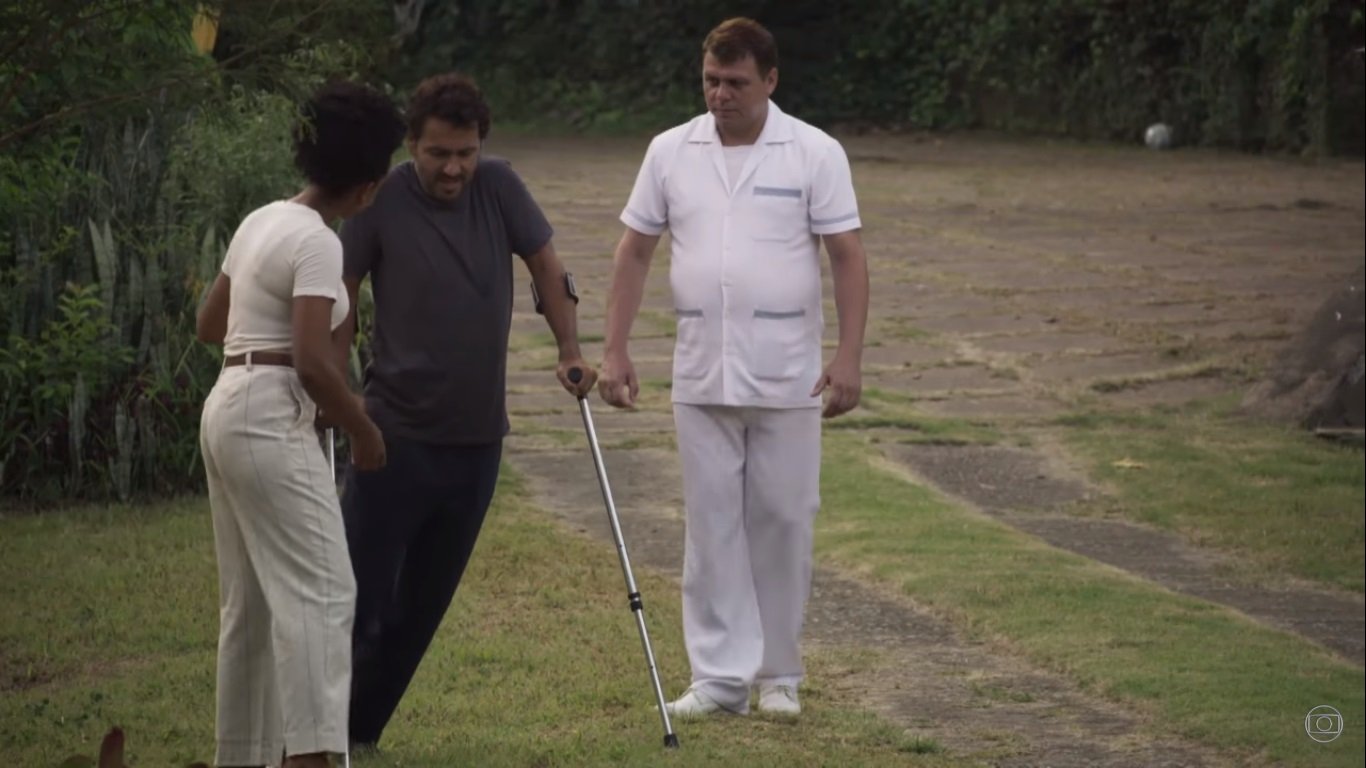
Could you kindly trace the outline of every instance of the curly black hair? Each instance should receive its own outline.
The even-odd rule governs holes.
[[[408,137],[415,140],[420,137],[428,118],[436,117],[456,127],[477,126],[480,139],[485,139],[489,133],[491,116],[490,109],[480,89],[470,77],[457,73],[447,73],[427,78],[420,83],[411,96],[407,109]]]
[[[331,194],[343,193],[355,186],[381,180],[388,172],[392,155],[402,141],[404,126],[398,109],[389,97],[370,87],[346,81],[336,81],[319,88],[302,108],[301,118],[294,130],[294,164],[309,181]]]

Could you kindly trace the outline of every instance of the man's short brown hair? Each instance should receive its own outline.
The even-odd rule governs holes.
[[[456,73],[449,73],[429,77],[423,80],[413,92],[407,108],[408,137],[415,140],[421,137],[428,118],[438,118],[458,128],[476,126],[481,140],[486,138],[490,128],[490,109],[481,91],[472,79],[465,75]]]
[[[778,65],[778,56],[776,43],[771,33],[758,22],[746,17],[735,17],[724,21],[712,30],[705,39],[702,46],[704,56],[709,53],[723,64],[732,64],[752,55],[761,76],[765,76]]]

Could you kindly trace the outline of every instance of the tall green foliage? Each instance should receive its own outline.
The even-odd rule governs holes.
[[[0,483],[27,485],[47,474],[57,474],[52,480],[67,488],[79,488],[86,480],[88,445],[101,443],[106,436],[96,434],[87,439],[88,414],[93,406],[91,393],[105,393],[132,356],[130,348],[117,342],[117,333],[94,286],[71,286],[65,290],[58,301],[58,314],[35,340],[14,335],[0,351],[0,381],[6,392],[0,411]],[[53,472],[53,464],[66,472]]]
[[[752,15],[774,30],[782,56],[778,102],[817,123],[856,122],[930,128],[981,127],[1133,142],[1152,121],[1167,121],[1183,143],[1292,151],[1361,152],[1363,144],[1362,0],[1167,0],[1141,3],[1110,0],[890,0],[868,4],[851,0],[753,0],[749,2],[468,0],[432,4],[421,35],[407,59],[406,80],[444,67],[466,69],[486,83],[501,116],[519,121],[596,126],[658,127],[700,111],[699,45],[707,30],[727,15]]]
[[[217,8],[197,0],[52,0],[29,0],[0,8],[0,147],[0,371],[4,386],[0,412],[0,496],[36,502],[75,497],[100,499],[195,489],[203,485],[196,440],[201,405],[218,372],[218,352],[195,341],[194,316],[203,292],[216,273],[232,230],[249,210],[298,188],[288,148],[298,98],[327,76],[363,76],[388,44],[387,9],[382,0],[248,0],[227,4],[213,58],[198,53],[190,43],[191,18],[200,7]],[[354,27],[357,19],[367,19],[369,32]]]

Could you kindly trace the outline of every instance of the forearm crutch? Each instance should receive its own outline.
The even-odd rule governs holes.
[[[644,616],[643,603],[633,576],[616,509],[613,500],[589,406],[586,397],[579,396],[578,403],[591,450],[603,499],[606,507],[617,551],[627,587],[629,604],[634,615],[644,651],[664,732],[664,744],[666,748],[678,748],[679,742],[672,728]],[[570,381],[577,384],[582,380],[582,371],[578,368],[571,368],[567,374]]]

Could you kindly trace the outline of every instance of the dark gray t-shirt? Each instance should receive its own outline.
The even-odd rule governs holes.
[[[480,160],[470,183],[454,202],[442,203],[424,194],[411,161],[393,168],[368,209],[347,221],[341,230],[346,278],[371,277],[375,309],[373,360],[364,374],[367,410],[384,433],[431,443],[472,445],[497,441],[509,431],[505,403],[506,358],[513,299],[512,253],[526,258],[538,252],[552,237],[552,228],[519,177],[505,160],[489,157]]]

